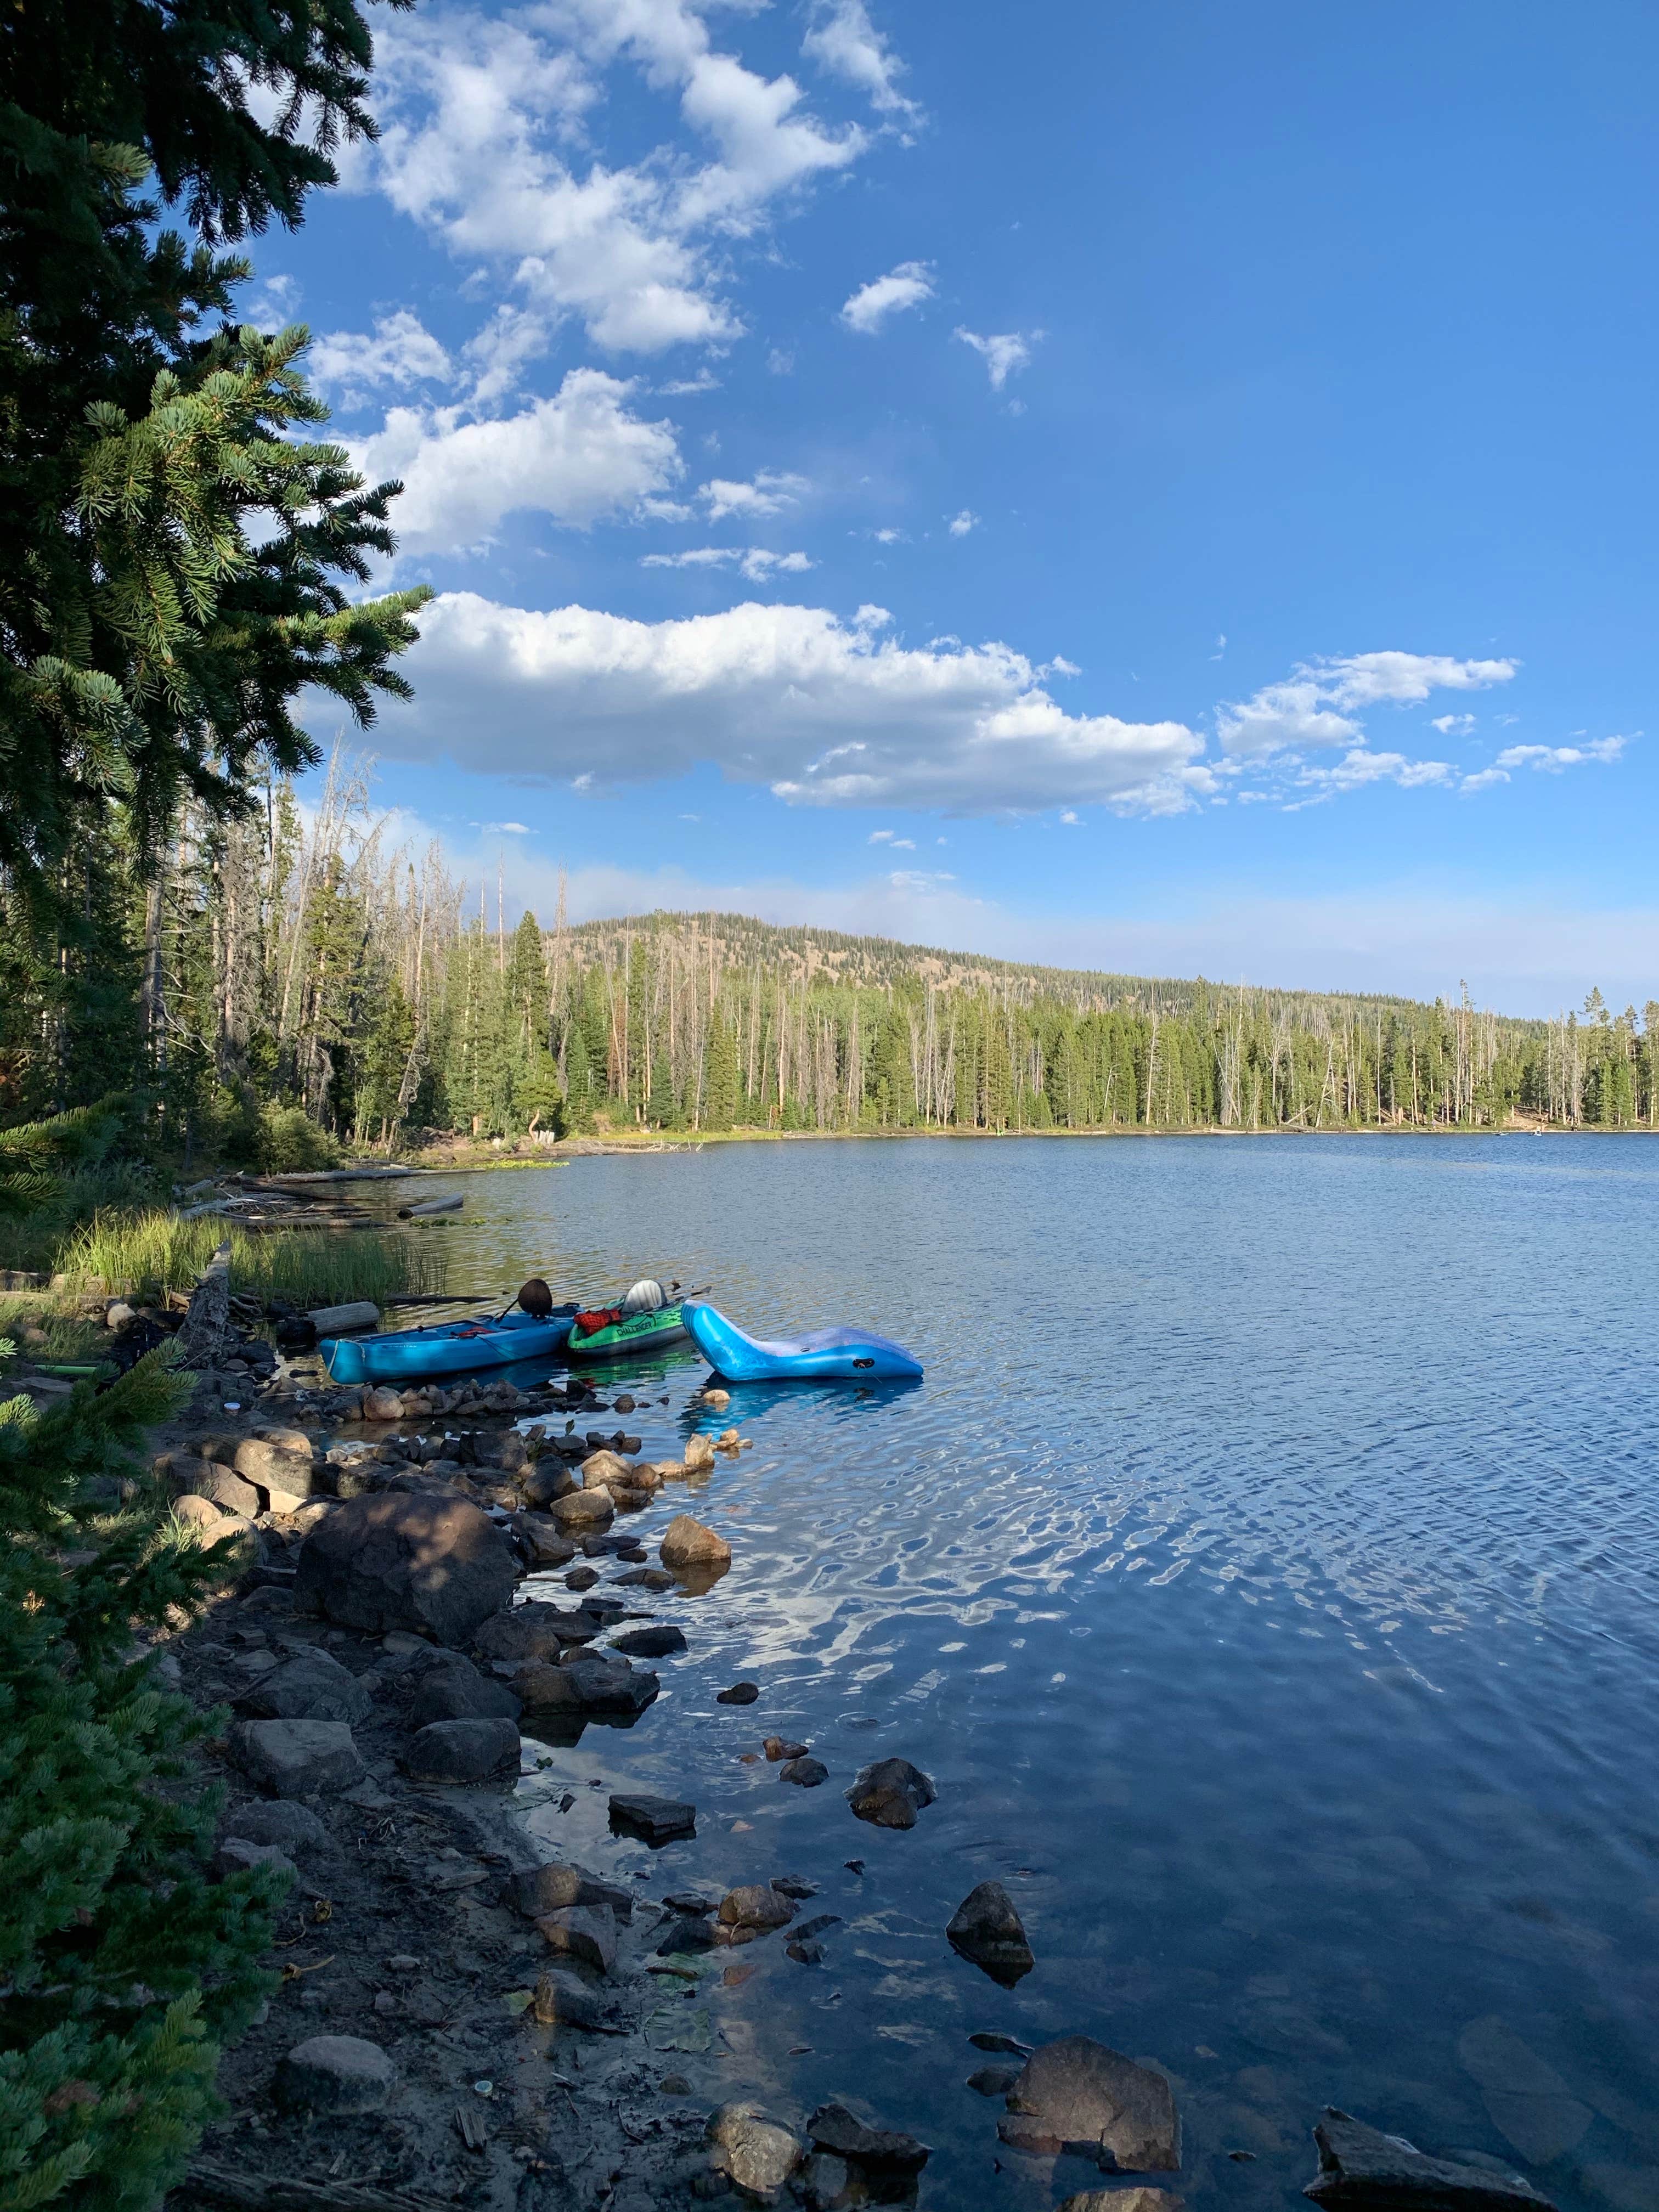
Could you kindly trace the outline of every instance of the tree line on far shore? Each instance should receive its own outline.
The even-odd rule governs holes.
[[[501,884],[453,881],[438,849],[392,848],[374,817],[368,769],[338,753],[319,802],[302,811],[288,781],[272,777],[245,815],[182,804],[155,860],[139,872],[89,828],[63,864],[75,925],[8,930],[0,987],[0,1121],[56,1112],[125,1086],[149,1099],[154,1146],[175,1166],[323,1164],[340,1145],[392,1150],[434,1132],[508,1138],[620,1126],[669,1132],[1409,1127],[1482,1129],[1528,1119],[1560,1128],[1659,1127],[1659,1004],[1616,1012],[1593,991],[1583,1008],[1547,1022],[1504,1018],[1456,995],[1433,1004],[1040,969],[718,915],[668,915],[574,925],[526,913],[509,928]]]

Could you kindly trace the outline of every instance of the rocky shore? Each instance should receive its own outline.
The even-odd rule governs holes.
[[[729,1889],[600,1872],[556,1850],[522,1816],[532,1802],[568,1810],[594,1781],[574,1754],[586,1729],[636,1720],[688,1644],[680,1600],[708,1591],[733,1565],[719,1501],[745,1446],[715,1389],[642,1405],[576,1377],[525,1392],[503,1383],[399,1393],[332,1390],[306,1358],[250,1359],[220,1343],[190,1414],[157,1442],[156,1461],[184,1520],[242,1541],[247,1565],[234,1593],[169,1642],[163,1668],[194,1701],[232,1716],[211,1752],[226,1790],[219,1863],[292,1869],[272,1956],[281,1985],[220,2072],[229,2116],[211,2132],[175,2200],[270,2212],[429,2212],[456,2204],[531,2212],[631,2212],[718,2200],[830,2208],[928,2200],[929,2148],[877,2100],[783,2111],[765,2101],[764,2023],[744,2016],[751,1944],[775,1945],[805,1968],[822,1963],[842,1919],[811,1882],[766,1864]],[[1054,2160],[1085,2157],[1102,2179],[1065,2199],[1064,2212],[1177,2212],[1184,2157],[1175,2085],[1163,2069],[1079,2033],[1036,2048],[986,2032],[969,2086],[990,2102],[986,2151],[1025,2177],[1021,2202],[1051,2203]],[[1534,2212],[1547,2201],[1497,2161],[1436,2158],[1334,2108],[1317,2121],[1318,2171],[1307,2192],[1322,2203]],[[1012,1988],[1036,1960],[1007,1891],[985,1881],[939,1911],[940,1936],[995,1984]],[[826,1817],[902,1831],[927,1819],[935,1782],[907,1759],[884,1759],[823,1799]],[[636,1787],[608,1789],[611,1833],[648,1850],[696,1837],[697,1807]],[[809,1747],[741,1722],[782,1783],[811,1791],[830,1778]],[[713,1702],[741,1710],[763,1699],[763,1684],[732,1682]],[[678,1457],[645,1458],[646,1428],[678,1436]]]

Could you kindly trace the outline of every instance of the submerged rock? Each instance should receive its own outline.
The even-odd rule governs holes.
[[[716,1702],[728,1705],[748,1705],[757,1701],[761,1694],[759,1685],[746,1681],[741,1681],[717,1693]]]
[[[807,2134],[816,2149],[830,2154],[865,2170],[873,2169],[890,2176],[920,2173],[931,2154],[930,2148],[908,2134],[870,2127],[841,2103],[829,2103],[818,2108],[807,2122]]]
[[[1036,1961],[1018,1914],[1002,1884],[988,1881],[977,1886],[962,1902],[946,1928],[947,1939],[957,1952],[1005,1987],[1011,1987],[1032,1970]]]
[[[1398,2208],[1402,2212],[1538,2212],[1540,2207],[1554,2212],[1553,2203],[1522,2176],[1425,2154],[1401,2137],[1387,2135],[1339,2109],[1328,2106],[1313,2130],[1321,2170],[1303,2193],[1322,2206]]]
[[[794,1918],[796,1906],[791,1899],[769,1885],[746,1885],[731,1890],[722,1899],[717,1914],[722,1925],[731,1928],[747,1929],[767,1934],[788,1923]]]
[[[1165,2077],[1085,2036],[1073,2036],[1035,2051],[1008,2094],[1006,2114],[998,2128],[1001,2139],[1012,2148],[1046,2157],[1065,2154],[1092,2157],[1106,2169],[1139,2172],[1175,2170],[1180,2165],[1180,2128],[1170,2086]]]
[[[692,1804],[646,1795],[613,1794],[609,1800],[610,1821],[613,1832],[633,1834],[655,1848],[675,1839],[696,1836],[696,1809]]]
[[[780,1779],[803,1788],[812,1788],[822,1785],[828,1778],[828,1770],[823,1762],[811,1756],[802,1755],[790,1759],[782,1764],[780,1770]]]
[[[846,1796],[857,1817],[884,1827],[907,1830],[915,1826],[919,1810],[935,1802],[937,1792],[932,1779],[905,1759],[892,1758],[873,1763],[860,1771]]]
[[[805,2148],[791,2130],[752,2104],[733,2102],[719,2107],[708,2122],[707,2139],[711,2147],[710,2165],[715,2171],[726,2173],[738,2190],[763,2202],[775,2200],[801,2162]]]

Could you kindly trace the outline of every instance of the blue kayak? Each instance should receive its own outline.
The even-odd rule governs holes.
[[[518,1311],[388,1334],[321,1340],[318,1349],[331,1380],[341,1384],[387,1383],[393,1386],[550,1357],[564,1350],[577,1309],[573,1304],[543,1319]]]
[[[741,1382],[789,1379],[869,1381],[921,1377],[921,1364],[898,1344],[868,1332],[844,1326],[818,1330],[793,1340],[768,1340],[751,1339],[711,1304],[688,1300],[682,1308],[684,1325],[711,1367],[727,1380]]]

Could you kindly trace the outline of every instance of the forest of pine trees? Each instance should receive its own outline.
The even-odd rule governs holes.
[[[391,849],[373,814],[368,769],[337,755],[319,802],[302,811],[286,781],[270,781],[254,812],[231,822],[186,805],[142,883],[125,876],[109,840],[88,838],[64,866],[64,905],[82,918],[52,940],[0,932],[0,1119],[18,1120],[78,1104],[124,1084],[151,1096],[168,1152],[186,1166],[235,1159],[289,1166],[330,1156],[334,1145],[390,1149],[442,1131],[489,1138],[587,1129],[838,1131],[1501,1127],[1517,1118],[1565,1128],[1659,1127],[1659,1005],[1616,1012],[1593,992],[1583,1010],[1543,1023],[1478,1011],[1466,994],[1431,1004],[1038,969],[708,914],[544,927],[528,913],[509,928],[501,883],[453,881],[439,850]]]

